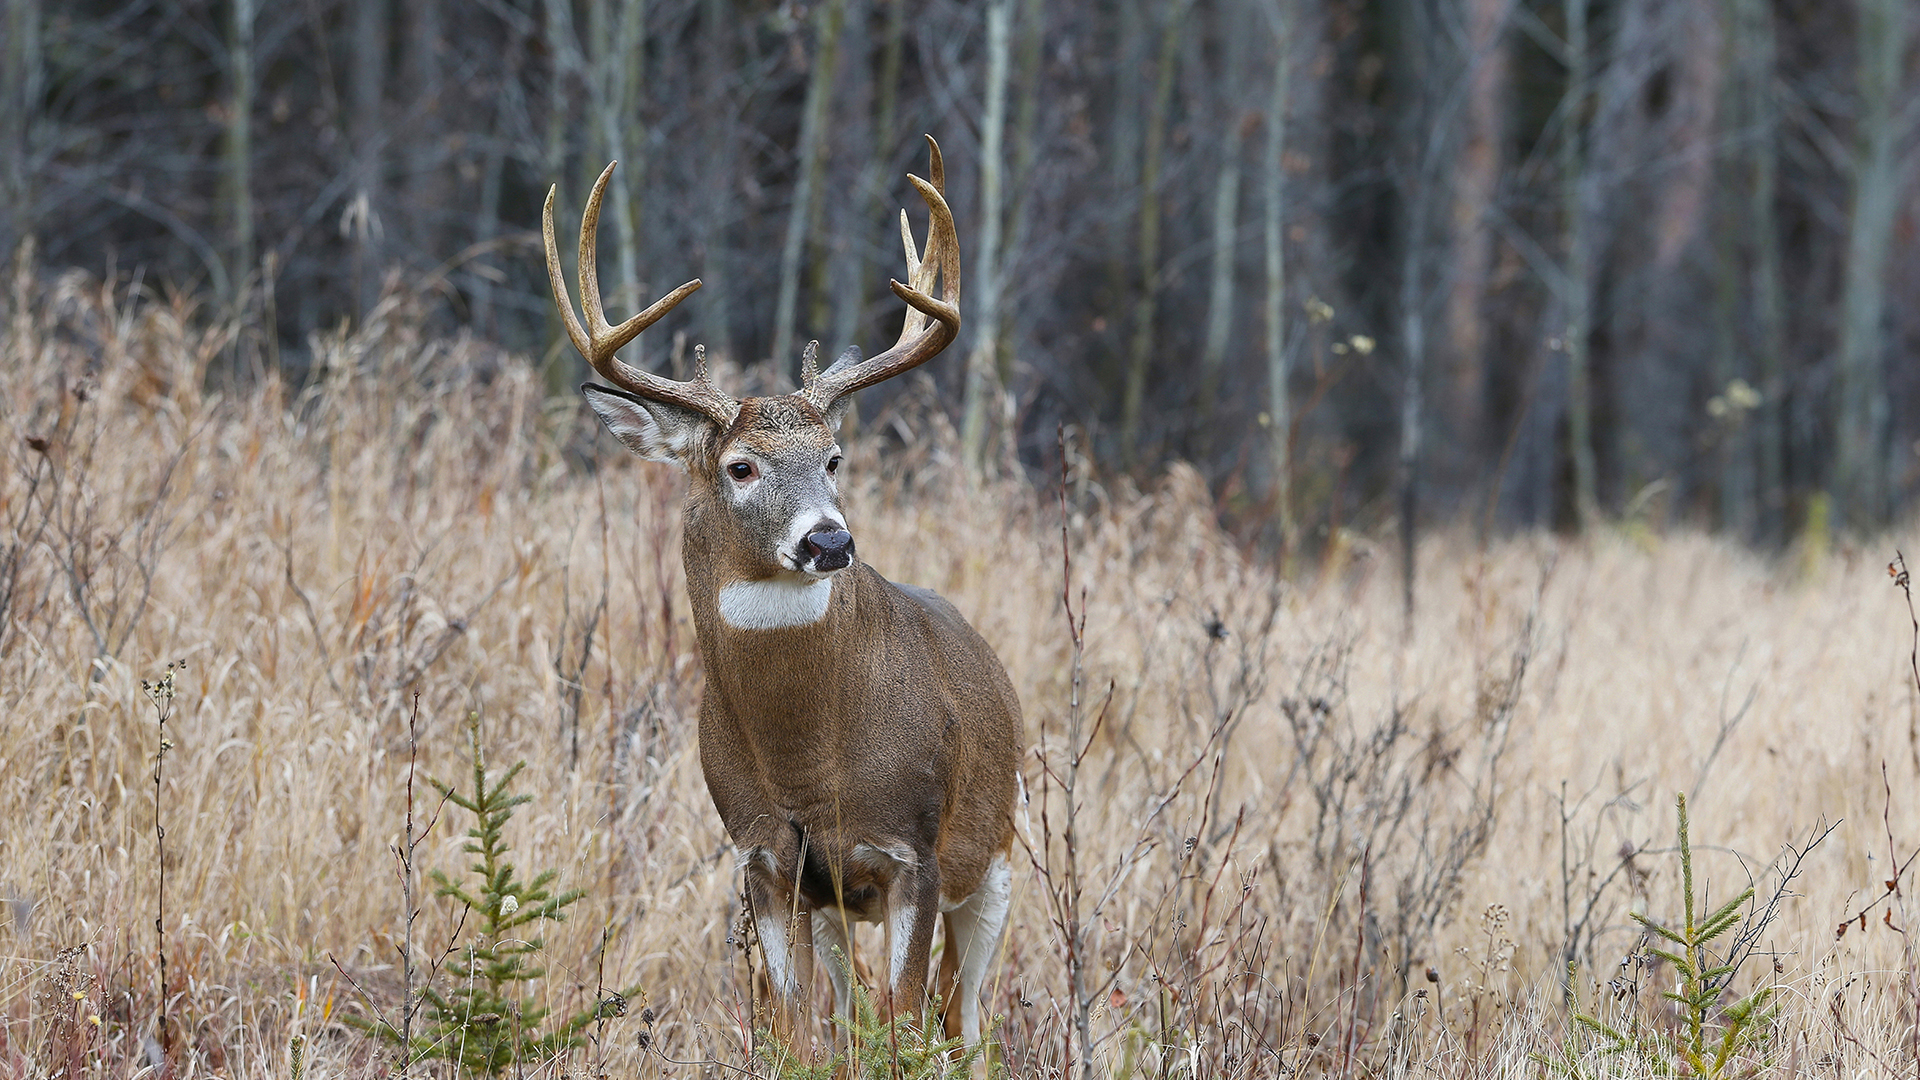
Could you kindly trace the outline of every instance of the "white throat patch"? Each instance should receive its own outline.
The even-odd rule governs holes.
[[[795,581],[774,579],[755,581],[737,581],[723,586],[718,593],[718,608],[721,619],[735,630],[767,630],[797,627],[816,623],[825,616],[831,599],[832,577],[815,580]]]

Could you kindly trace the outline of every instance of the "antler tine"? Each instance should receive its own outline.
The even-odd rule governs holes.
[[[913,235],[907,211],[903,208],[900,212],[900,229],[907,262],[907,283],[924,292],[931,287],[931,279],[923,280],[923,265],[927,274],[938,268],[938,263],[923,263]],[[916,336],[925,328],[926,316],[916,308],[910,307],[906,313],[901,333],[895,346]]]
[[[818,377],[818,354],[819,342],[815,340],[809,342],[803,351],[802,366],[802,388],[811,387]]]
[[[552,291],[569,337],[580,353],[592,363],[595,359],[592,343],[574,311],[559,259],[553,221],[553,209],[557,191],[557,184],[550,188],[543,210],[543,233],[547,267]]]
[[[909,307],[899,341],[885,352],[839,371],[830,370],[813,381],[802,391],[818,408],[827,408],[834,400],[912,369],[937,355],[957,337],[959,326],[960,265],[956,230],[950,209],[944,199],[944,166],[937,142],[928,135],[931,182],[909,174],[908,178],[927,204],[930,217],[928,238],[924,253],[918,253],[904,209],[901,216],[903,240],[908,262],[908,285],[892,279],[888,285]],[[942,295],[937,299],[930,295],[936,275],[942,280]]]
[[[575,317],[560,263],[553,221],[553,208],[558,186],[550,189],[543,212],[543,235],[550,282],[571,341],[596,372],[619,388],[646,399],[687,407],[707,415],[723,426],[732,422],[739,403],[710,384],[703,366],[695,382],[681,382],[640,371],[619,360],[616,352],[703,285],[698,278],[685,283],[616,327],[606,322],[597,275],[597,227],[604,191],[618,162],[610,162],[600,175],[583,212],[578,253],[578,269],[585,326]]]

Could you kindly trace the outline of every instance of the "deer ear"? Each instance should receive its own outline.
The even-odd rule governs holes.
[[[852,395],[848,394],[837,399],[828,408],[825,414],[828,425],[834,432],[838,433],[843,420],[853,401]],[[822,375],[828,375],[859,364],[864,357],[858,345],[850,345]]]
[[[649,460],[684,466],[704,427],[712,424],[712,420],[699,412],[676,405],[643,399],[619,390],[588,383],[581,388],[589,404],[608,430],[636,453]]]

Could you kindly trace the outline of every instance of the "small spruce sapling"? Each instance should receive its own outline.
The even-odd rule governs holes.
[[[1716,1080],[1730,1076],[1741,1056],[1765,1055],[1779,1009],[1775,984],[1762,985],[1745,997],[1723,1004],[1739,964],[1735,957],[1715,958],[1707,947],[1740,924],[1741,910],[1756,894],[1753,886],[1709,913],[1697,908],[1686,796],[1679,793],[1677,836],[1682,873],[1683,925],[1672,929],[1639,912],[1630,913],[1648,932],[1672,947],[1651,947],[1648,952],[1672,964],[1680,978],[1676,989],[1663,992],[1663,997],[1679,1005],[1682,1024],[1677,1035],[1653,1025],[1629,1023],[1622,1030],[1581,1009],[1575,997],[1571,1019],[1576,1027],[1599,1039],[1602,1055],[1637,1055],[1658,1075],[1685,1075]],[[1539,1059],[1567,1076],[1582,1076],[1578,1056],[1570,1041],[1561,1060]],[[1569,984],[1576,972],[1569,964]]]
[[[485,1075],[498,1076],[517,1064],[547,1060],[583,1043],[585,1028],[623,1010],[625,998],[639,992],[637,988],[610,995],[546,1030],[550,1010],[522,990],[525,984],[543,977],[546,970],[535,962],[546,943],[535,931],[538,923],[565,921],[565,910],[585,896],[584,890],[552,891],[558,871],[544,869],[528,880],[519,877],[503,834],[515,808],[532,800],[532,795],[509,793],[509,787],[527,763],[520,761],[498,776],[490,775],[480,742],[477,715],[469,718],[473,789],[467,793],[439,780],[428,780],[447,799],[476,817],[463,850],[476,858],[467,868],[473,877],[459,881],[436,869],[431,874],[437,896],[450,898],[467,911],[459,921],[476,920],[477,929],[446,964],[448,990],[431,985],[421,989],[427,1021],[408,1049],[409,1063],[436,1058]],[[402,1034],[382,1020],[363,1020],[355,1024],[370,1034],[398,1046]]]

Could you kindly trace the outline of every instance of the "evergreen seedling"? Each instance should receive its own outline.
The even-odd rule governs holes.
[[[509,787],[527,763],[520,761],[498,776],[489,775],[474,716],[469,720],[472,760],[472,791],[463,792],[439,780],[429,780],[447,800],[475,815],[463,851],[475,857],[464,881],[434,870],[435,895],[451,899],[466,910],[459,923],[475,922],[477,929],[446,964],[447,990],[429,984],[420,991],[427,1020],[408,1048],[409,1063],[435,1058],[484,1075],[498,1076],[517,1063],[543,1060],[581,1044],[585,1027],[620,1010],[627,994],[611,995],[550,1030],[542,1031],[550,1011],[525,991],[525,985],[546,975],[536,958],[546,946],[536,930],[538,923],[565,921],[565,909],[585,897],[583,890],[552,891],[558,872],[544,869],[528,881],[519,877],[503,834],[515,808],[532,800],[532,795],[509,793]],[[362,1020],[355,1025],[397,1046],[403,1035],[387,1022]]]
[[[1621,1030],[1580,1009],[1577,997],[1571,998],[1573,1025],[1602,1040],[1601,1052],[1607,1055],[1636,1054],[1658,1075],[1684,1075],[1711,1080],[1725,1080],[1733,1063],[1748,1052],[1763,1052],[1778,1012],[1774,985],[1765,985],[1731,1004],[1722,1006],[1739,963],[1735,957],[1714,958],[1708,945],[1739,925],[1741,908],[1756,895],[1752,887],[1709,913],[1697,907],[1686,795],[1677,795],[1678,822],[1677,833],[1682,874],[1683,918],[1680,928],[1670,928],[1636,911],[1631,917],[1668,946],[1649,948],[1651,954],[1672,963],[1679,977],[1676,989],[1663,992],[1663,997],[1678,1004],[1682,1020],[1679,1034],[1636,1022]],[[1562,1059],[1547,1063],[1568,1075],[1579,1075],[1578,1059],[1570,1045]],[[1569,964],[1570,986],[1576,972]]]

